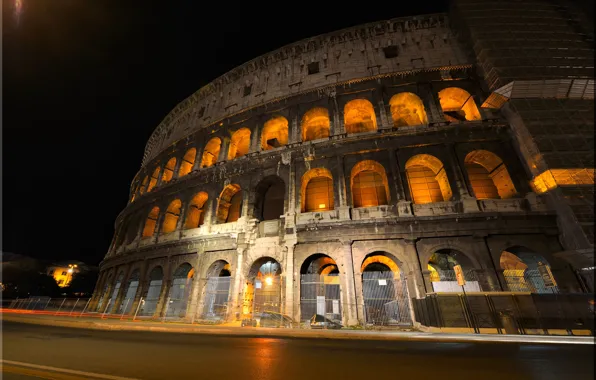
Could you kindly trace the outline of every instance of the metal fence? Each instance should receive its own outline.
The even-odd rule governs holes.
[[[301,322],[305,322],[309,320],[316,314],[324,316],[330,320],[341,321],[341,315],[342,311],[341,307],[339,275],[302,274],[300,277],[300,318]]]
[[[409,304],[409,299],[405,277],[399,278],[394,278],[394,272],[364,272],[362,275],[363,299],[364,313],[366,324],[381,326],[398,325],[412,325]]]
[[[42,311],[47,314],[66,315],[79,315],[82,313],[89,312],[88,307],[90,302],[90,298],[53,298],[42,296],[37,297],[33,296],[28,298],[9,300],[3,300],[2,307],[8,309],[31,311]]]
[[[226,320],[229,310],[229,293],[232,282],[232,277],[209,277],[206,282],[205,292],[205,296],[201,318],[201,319],[214,322]]]
[[[416,318],[422,325],[436,327],[471,328],[477,333],[484,329],[496,329],[498,333],[519,334],[550,334],[549,330],[565,330],[571,335],[574,330],[587,330],[594,334],[594,295],[585,293],[569,294],[546,294],[500,293],[493,292],[482,294],[470,294],[466,295],[453,293],[431,294],[422,299],[412,299]]]

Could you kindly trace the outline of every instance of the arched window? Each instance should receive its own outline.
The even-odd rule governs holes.
[[[196,149],[194,148],[189,148],[183,157],[182,160],[179,170],[178,176],[181,177],[186,175],[190,173],[194,165],[195,161],[196,153]]]
[[[255,202],[255,217],[261,221],[266,220],[272,220],[279,219],[282,214],[284,214],[285,188],[285,184],[282,179],[277,176],[273,175],[265,178],[259,182],[255,189],[255,193],[256,197]]]
[[[176,231],[176,226],[180,217],[180,210],[182,207],[182,202],[180,202],[180,199],[174,199],[170,204],[167,209],[163,219],[163,223],[161,227],[161,232],[165,234],[171,232]]]
[[[439,98],[440,104],[446,119],[450,121],[458,122],[463,121],[481,120],[480,114],[471,94],[463,89],[454,87],[442,89],[439,93]]]
[[[485,150],[476,150],[467,154],[464,161],[472,189],[477,199],[496,199],[500,198],[505,199],[513,197],[517,194],[517,192],[505,165],[499,157],[493,153]]]
[[[174,170],[176,165],[176,158],[171,158],[165,165],[162,177],[162,183],[166,183],[172,180],[174,174]]]
[[[148,176],[145,176],[142,182],[141,186],[139,190],[139,194],[142,195],[145,191],[148,181]]]
[[[278,116],[280,117],[275,117],[269,120],[265,123],[261,133],[261,150],[268,150],[282,146],[286,145],[288,141],[288,122],[286,118],[282,116]]]
[[[405,92],[394,95],[389,101],[391,114],[394,127],[412,126],[424,124],[429,124],[423,103],[417,95],[409,92]]]
[[[249,150],[251,133],[248,128],[242,128],[233,133],[231,138],[228,153],[228,160],[230,160],[243,156],[247,154]]]
[[[242,191],[239,185],[231,184],[226,186],[220,195],[218,202],[217,214],[217,219],[218,223],[228,223],[237,221],[240,218],[242,210]]]
[[[154,235],[156,225],[160,210],[159,207],[155,206],[151,211],[146,219],[143,231],[143,237],[150,237]]]
[[[465,289],[469,291],[482,291],[472,262],[467,256],[457,250],[447,249],[442,249],[433,253],[427,264],[427,268],[430,273],[430,281],[435,292],[461,292],[461,287],[457,281],[454,268],[457,265],[461,266],[466,282]]]
[[[189,206],[185,222],[184,230],[185,229],[199,228],[204,222],[204,209],[206,202],[208,199],[208,194],[205,192],[198,192],[192,199]]]
[[[415,204],[422,204],[447,201],[451,199],[452,193],[445,170],[441,161],[433,156],[425,154],[422,154],[411,157],[406,163],[406,172],[411,195],[412,199]]]
[[[387,205],[389,200],[389,190],[387,177],[384,167],[376,161],[368,160],[360,162],[354,166],[351,172],[351,183],[353,207],[368,207],[382,205]]]
[[[308,171],[302,178],[301,189],[302,203],[301,212],[307,212],[326,211],[334,209],[334,202],[333,179],[330,171],[323,168],[316,168]]]
[[[159,177],[160,168],[158,166],[153,172],[153,173],[149,182],[149,185],[147,191],[148,192],[152,191],[156,185]]]
[[[344,124],[346,133],[358,133],[372,131],[376,131],[377,129],[376,115],[372,104],[367,99],[356,99],[347,103],[344,107]]]
[[[317,107],[310,110],[303,115],[301,123],[302,131],[302,141],[309,141],[329,137],[330,133],[330,122],[328,110],[325,108]]]
[[[541,255],[525,247],[519,246],[512,246],[501,252],[500,265],[509,291],[516,291],[538,293],[558,293],[557,285],[552,274],[548,261]],[[549,272],[553,283],[547,285],[541,272],[541,268],[543,272]]]
[[[221,146],[221,140],[215,136],[214,138],[210,139],[206,145],[203,153],[200,167],[203,168],[208,167],[213,165],[217,162]]]

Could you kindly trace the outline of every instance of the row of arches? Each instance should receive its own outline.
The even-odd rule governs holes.
[[[472,193],[478,199],[507,199],[515,196],[517,192],[510,176],[502,160],[494,153],[484,150],[476,150],[467,154],[464,161]],[[428,154],[418,154],[407,160],[405,166],[405,175],[413,204],[423,204],[450,201],[453,195],[448,175],[442,162],[435,156]],[[183,204],[181,198],[170,201],[160,220],[160,207],[154,206],[146,216],[141,237],[151,237],[158,231],[165,234],[181,229],[187,230],[199,227],[204,224],[209,195],[201,190],[192,197],[183,216]],[[388,205],[391,201],[391,195],[387,173],[383,165],[373,160],[363,160],[353,166],[350,175],[351,203],[354,208]],[[335,210],[334,182],[332,173],[327,168],[313,168],[302,175],[300,189],[300,212],[315,212]],[[285,212],[285,204],[286,190],[284,181],[276,176],[268,176],[255,187],[254,216],[259,220],[268,220],[279,219]],[[228,184],[221,192],[217,200],[214,222],[218,224],[236,222],[242,215],[242,208],[244,200],[243,190],[239,184]],[[125,226],[133,232],[119,233],[117,247],[125,241],[129,242],[134,239],[136,226]]]
[[[142,181],[134,186],[133,193],[133,200],[136,193],[142,194],[151,191],[159,184],[164,184],[176,177],[181,177],[188,174],[193,168],[198,157],[196,148],[190,148],[185,154],[178,166],[176,158],[170,158],[163,167],[159,166],[155,168],[150,176],[145,176]],[[429,122],[423,102],[416,94],[409,92],[401,92],[390,98],[389,103],[392,122],[395,127],[423,125]],[[439,101],[443,110],[445,118],[450,121],[469,121],[482,119],[471,94],[462,88],[451,87],[439,91]],[[377,117],[372,103],[366,99],[354,99],[344,105],[344,124],[345,132],[349,134],[368,132],[377,130]],[[303,142],[326,138],[330,136],[331,123],[328,109],[324,107],[315,107],[305,112],[301,119],[301,137]],[[260,132],[260,150],[266,151],[286,145],[288,141],[288,120],[283,116],[277,115],[265,122]],[[232,133],[226,155],[223,159],[231,160],[244,156],[251,150],[251,132],[249,128],[243,127]],[[219,160],[223,143],[221,137],[212,137],[205,145],[198,168],[205,168],[213,165]]]

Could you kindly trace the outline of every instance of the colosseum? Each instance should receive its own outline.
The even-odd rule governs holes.
[[[142,164],[130,187],[129,203],[116,219],[114,239],[105,257],[90,308],[103,313],[134,314],[141,318],[174,318],[194,322],[237,322],[276,312],[302,324],[318,313],[345,325],[417,325],[412,301],[434,293],[460,292],[453,267],[462,267],[468,292],[593,292],[594,99],[593,46],[579,30],[583,19],[571,9],[540,0],[495,2],[455,0],[449,13],[390,19],[358,26],[296,42],[252,60],[219,77],[177,105],[156,128],[146,145]],[[539,267],[547,267],[555,283],[545,283]]]

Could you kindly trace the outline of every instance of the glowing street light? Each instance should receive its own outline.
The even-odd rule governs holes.
[[[271,286],[273,282],[273,280],[272,276],[269,276],[265,277],[265,283],[267,286]]]

